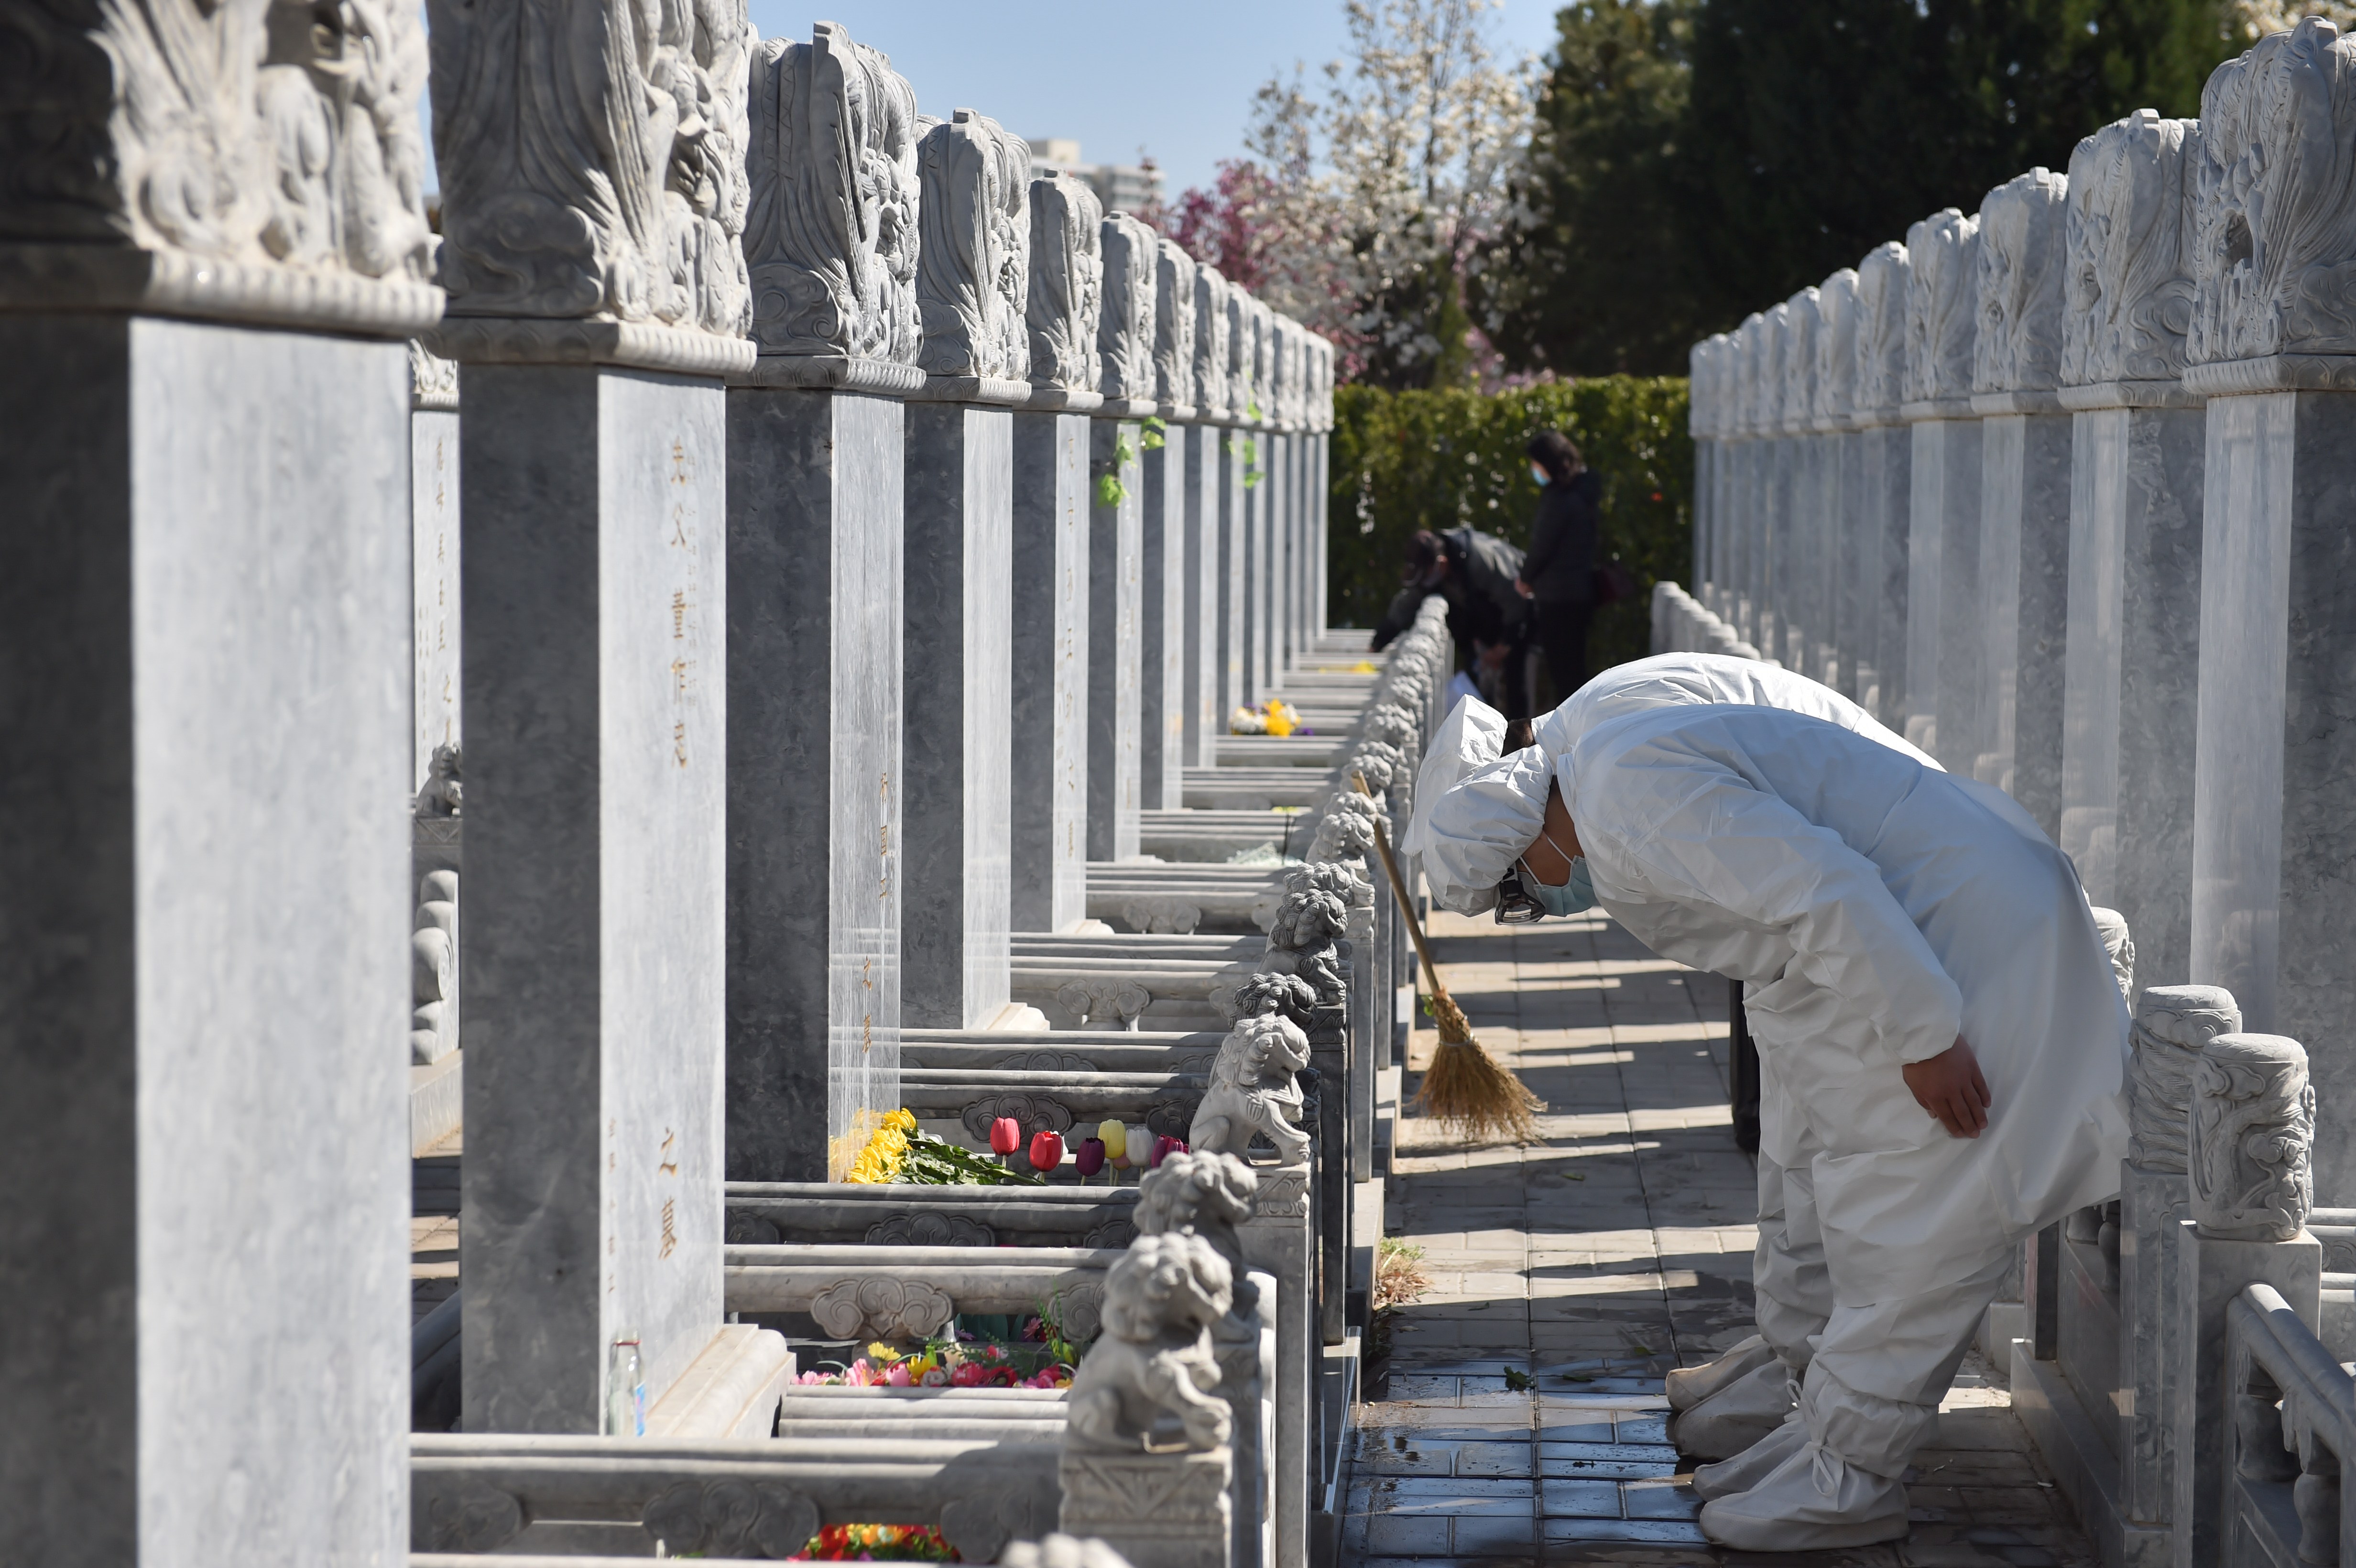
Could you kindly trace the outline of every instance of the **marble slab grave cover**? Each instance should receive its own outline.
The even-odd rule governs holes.
[[[737,1180],[837,1179],[880,1116],[897,1106],[903,772],[901,767],[904,407],[896,399],[838,390],[737,387],[729,393],[729,979],[728,1177]]]
[[[1012,413],[971,406],[913,404],[909,407],[905,544],[904,747],[905,828],[902,911],[902,1020],[910,1028],[986,1028],[1008,1004],[1009,864],[1012,670]]]
[[[1016,411],[1012,423],[1013,467],[1012,580],[1012,738],[1010,747],[1010,889],[1012,930],[1053,933],[1086,918],[1089,665],[1089,424],[1086,414]]]
[[[1112,860],[1132,858],[1139,852],[1141,613],[1144,486],[1140,458],[1142,426],[1134,421],[1098,419],[1091,421],[1087,599],[1087,816],[1086,844],[1087,859]]]
[[[468,1007],[479,1037],[498,1041],[466,1071],[461,1237],[469,1260],[464,1343],[465,1421],[470,1430],[594,1434],[603,1426],[608,1344],[626,1328],[642,1334],[649,1392],[668,1388],[721,1325],[716,1189],[720,1170],[727,687],[725,394],[718,380],[582,366],[470,365],[461,471],[469,530],[462,569],[472,615],[463,659],[468,735]]]

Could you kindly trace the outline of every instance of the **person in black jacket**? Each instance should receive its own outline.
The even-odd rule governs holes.
[[[1436,592],[1446,600],[1451,635],[1457,646],[1460,667],[1493,676],[1500,685],[1500,709],[1510,717],[1529,713],[1526,669],[1531,626],[1530,605],[1515,586],[1524,568],[1523,553],[1508,543],[1467,525],[1441,532],[1420,530],[1409,539],[1402,577],[1405,586],[1389,604],[1372,641],[1377,652],[1409,627],[1425,598]]]
[[[1515,587],[1534,604],[1533,629],[1547,656],[1558,701],[1566,700],[1588,679],[1586,643],[1595,607],[1593,578],[1599,524],[1601,478],[1586,467],[1576,445],[1561,432],[1550,430],[1538,432],[1526,448],[1541,493],[1532,528],[1531,542]]]

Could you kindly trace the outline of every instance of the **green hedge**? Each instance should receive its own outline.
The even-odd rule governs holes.
[[[1467,522],[1526,549],[1538,490],[1530,475],[1525,446],[1539,429],[1558,428],[1573,440],[1603,483],[1599,555],[1620,560],[1639,581],[1639,595],[1598,615],[1590,643],[1590,664],[1600,669],[1648,653],[1649,597],[1656,579],[1689,580],[1693,448],[1687,430],[1687,385],[1683,378],[1611,377],[1534,387],[1490,395],[1461,389],[1394,392],[1355,385],[1336,389],[1329,517],[1329,621],[1335,625],[1374,626],[1397,590],[1407,540],[1418,528],[1446,529]]]

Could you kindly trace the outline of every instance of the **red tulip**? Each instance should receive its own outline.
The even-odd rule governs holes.
[[[1106,1146],[1101,1138],[1091,1136],[1082,1140],[1076,1154],[1075,1162],[1078,1173],[1084,1178],[1093,1177],[1102,1170],[1107,1161]]]
[[[990,1136],[991,1148],[1000,1156],[1011,1155],[1022,1147],[1022,1136],[1019,1121],[1012,1117],[999,1117],[993,1121]]]
[[[1029,1158],[1033,1169],[1043,1172],[1054,1169],[1061,1164],[1065,1150],[1063,1139],[1054,1130],[1043,1130],[1033,1136],[1029,1147]]]
[[[1189,1152],[1189,1146],[1183,1140],[1166,1136],[1157,1136],[1150,1160],[1150,1168],[1157,1168],[1167,1155],[1179,1152]]]

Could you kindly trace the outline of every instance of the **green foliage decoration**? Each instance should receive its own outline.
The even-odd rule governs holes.
[[[1639,593],[1598,613],[1590,637],[1590,664],[1599,669],[1648,654],[1651,591],[1656,580],[1689,580],[1693,447],[1687,429],[1687,384],[1684,379],[1617,376],[1484,393],[1465,389],[1388,391],[1360,385],[1336,389],[1329,499],[1329,619],[1336,625],[1375,626],[1398,589],[1406,543],[1418,528],[1442,530],[1468,523],[1526,549],[1538,494],[1525,451],[1539,430],[1558,429],[1572,439],[1602,483],[1598,560],[1618,560],[1636,579]]]

